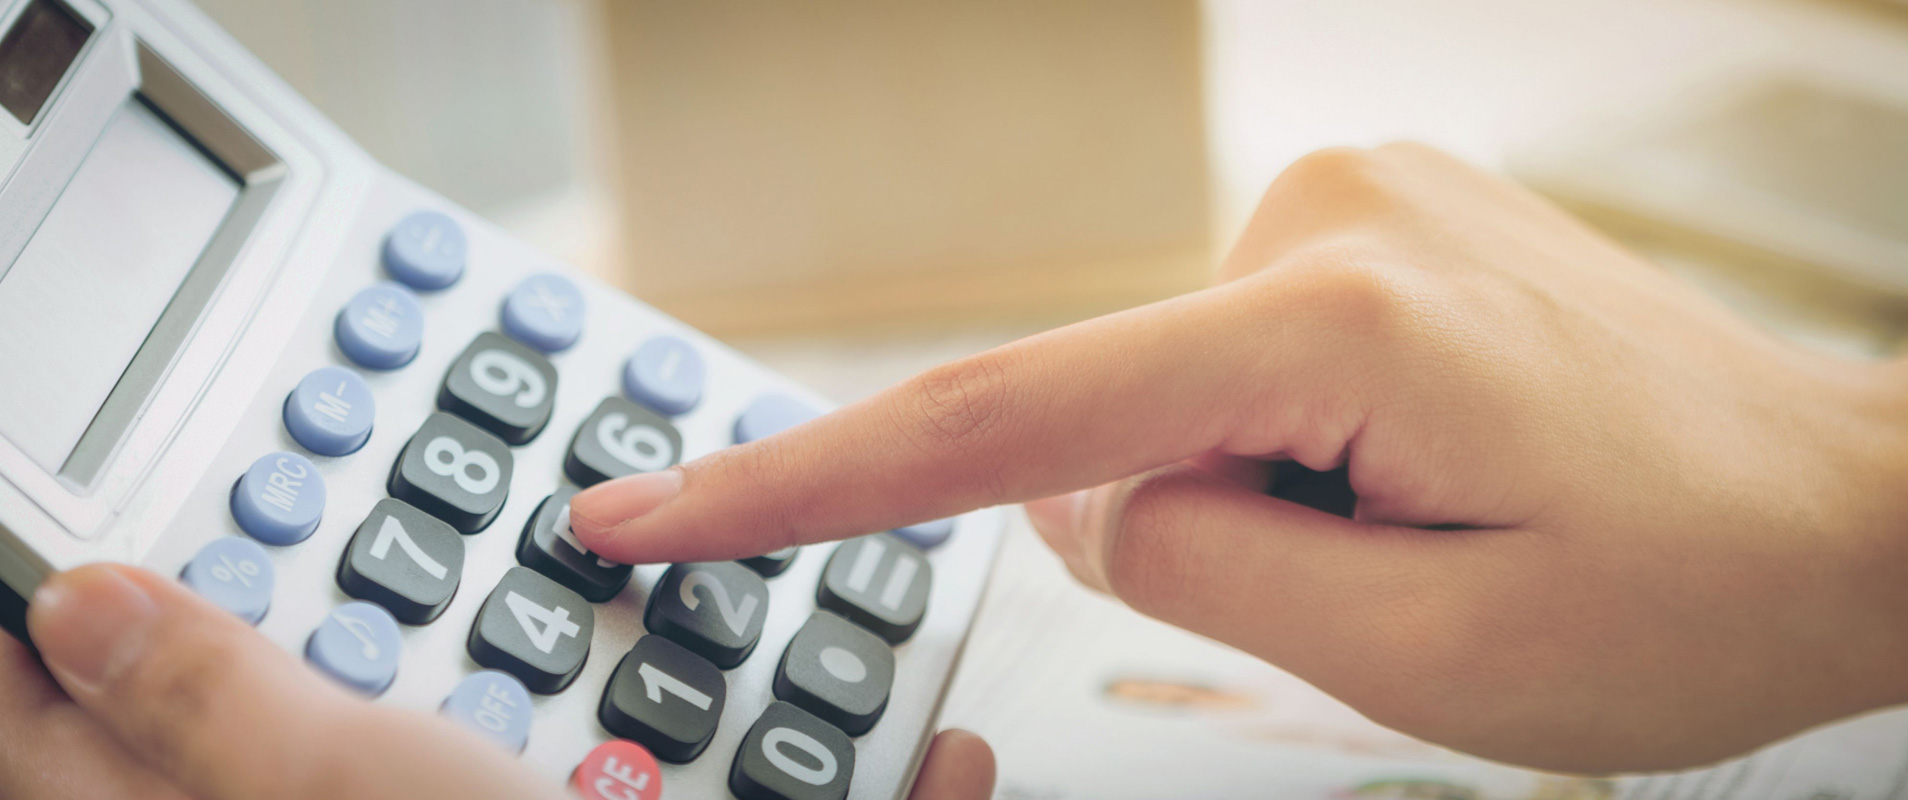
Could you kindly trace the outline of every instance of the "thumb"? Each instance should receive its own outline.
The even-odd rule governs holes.
[[[47,666],[69,695],[138,757],[187,794],[209,800],[265,797],[288,798],[453,796],[487,798],[540,796],[549,792],[526,773],[489,756],[477,739],[443,720],[363,703],[324,679],[238,620],[169,580],[136,568],[98,563],[53,576],[36,591],[28,610],[28,626]]]
[[[1261,657],[1353,705],[1401,708],[1395,695],[1413,670],[1439,669],[1466,659],[1494,598],[1536,555],[1517,530],[1442,531],[1362,523],[1268,496],[1191,465],[1182,464],[1093,489],[1028,503],[1029,516],[1042,536],[1083,582],[1115,595],[1140,612]]]

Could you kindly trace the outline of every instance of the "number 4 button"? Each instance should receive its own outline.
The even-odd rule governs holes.
[[[723,669],[733,668],[747,658],[759,641],[767,611],[769,594],[766,583],[755,573],[733,562],[677,564],[667,570],[652,593],[644,619],[646,629],[663,635],[706,658]]]
[[[379,501],[354,535],[336,574],[339,587],[349,596],[383,605],[397,620],[414,626],[434,621],[449,604],[459,586],[465,546],[454,528],[399,500],[387,498]]]
[[[481,608],[466,645],[471,656],[479,665],[505,671],[519,678],[533,693],[552,694],[562,691],[577,677],[587,659],[593,630],[593,608],[575,592],[525,567],[513,567],[506,573]]]

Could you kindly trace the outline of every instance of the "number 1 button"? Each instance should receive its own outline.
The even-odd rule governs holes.
[[[660,636],[647,635],[639,639],[617,667],[599,706],[599,721],[609,733],[641,743],[658,758],[675,763],[687,763],[702,753],[713,737],[724,706],[727,685],[721,671],[705,659]]]
[[[484,428],[511,445],[522,445],[535,438],[548,424],[554,405],[557,377],[556,369],[539,353],[496,333],[487,332],[479,335],[458,358],[446,374],[437,402],[440,409],[454,413]]]
[[[449,604],[459,586],[465,546],[453,527],[399,500],[388,498],[379,501],[354,535],[336,576],[339,586],[349,596],[383,605],[399,621],[413,625],[423,625],[436,619]]]
[[[566,474],[580,486],[587,487],[606,480],[644,472],[661,471],[680,461],[682,437],[670,422],[649,409],[619,397],[609,397],[602,401],[579,429],[571,444],[565,463]]]
[[[758,643],[766,616],[769,593],[766,583],[752,571],[732,562],[677,564],[667,570],[652,592],[644,619],[646,629],[665,636],[704,657],[723,669],[733,668],[746,659]]]
[[[593,631],[593,608],[576,593],[525,567],[513,567],[506,573],[481,608],[467,643],[469,654],[479,665],[510,673],[522,681],[529,690],[542,694],[554,694],[568,687],[586,663]]]

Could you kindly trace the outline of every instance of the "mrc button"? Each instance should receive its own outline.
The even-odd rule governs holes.
[[[324,484],[311,461],[300,454],[282,451],[265,455],[256,461],[237,481],[231,496],[231,512],[241,529],[263,543],[281,546],[295,544],[307,538],[317,529],[327,499]]]

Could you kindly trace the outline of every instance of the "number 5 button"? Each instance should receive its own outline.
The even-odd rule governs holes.
[[[569,504],[578,490],[563,486],[543,501],[532,515],[521,536],[516,554],[519,562],[570,588],[590,602],[601,603],[613,598],[628,583],[633,567],[599,558],[586,549],[570,529]]]
[[[338,586],[348,595],[384,606],[398,621],[419,626],[436,619],[451,602],[459,584],[464,556],[464,544],[454,528],[401,501],[387,498],[379,501],[351,540],[337,575]]]
[[[723,669],[733,668],[746,659],[758,643],[766,616],[769,593],[766,583],[752,571],[732,562],[677,564],[668,569],[652,593],[644,619],[646,629],[665,636],[704,657]]]
[[[388,493],[444,521],[464,533],[475,533],[490,525],[505,502],[511,482],[513,458],[508,446],[491,434],[457,417],[441,412],[430,414],[403,450],[389,480]]]
[[[593,608],[576,593],[525,567],[513,567],[506,573],[481,608],[467,643],[469,654],[479,665],[510,673],[522,681],[529,690],[542,694],[553,694],[563,690],[577,677],[586,661],[593,632]]]
[[[547,425],[551,416],[557,384],[557,371],[542,355],[499,334],[487,332],[478,336],[457,359],[446,374],[437,402],[440,409],[454,413],[484,428],[511,445],[525,444],[537,436]]]
[[[565,463],[566,474],[580,486],[587,487],[606,480],[638,473],[664,470],[680,460],[682,437],[670,422],[648,409],[620,397],[610,397],[603,400],[579,429],[571,444]]]
[[[616,668],[599,706],[599,723],[612,734],[641,743],[662,760],[684,764],[701,754],[713,737],[724,706],[727,685],[721,672],[705,659],[660,636],[648,635],[640,638]]]

